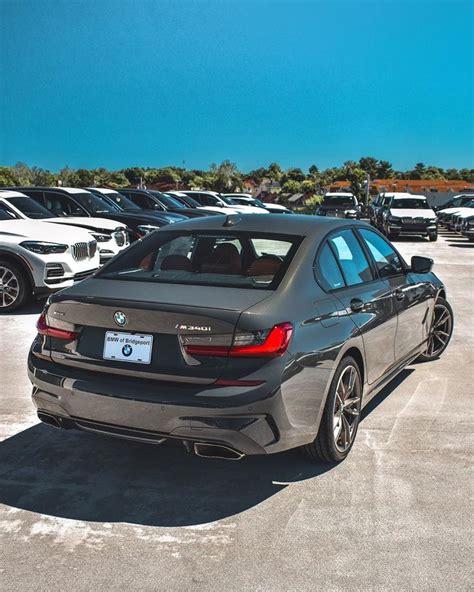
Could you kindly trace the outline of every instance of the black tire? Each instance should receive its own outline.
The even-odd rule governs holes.
[[[0,313],[13,311],[19,308],[25,304],[30,294],[30,287],[29,282],[25,273],[19,266],[7,260],[0,259],[0,280],[1,284],[0,291]],[[9,284],[9,291],[3,285],[4,277]]]
[[[436,233],[431,233],[433,234],[429,234],[429,240],[432,242],[436,242],[438,238],[438,234]]]
[[[359,422],[362,397],[362,381],[359,367],[354,358],[347,356],[341,362],[333,378],[327,398],[317,437],[312,443],[303,446],[303,452],[312,460],[317,462],[336,463],[343,461],[349,453],[355,440]],[[348,392],[348,396],[342,401],[337,391],[341,392],[340,385],[341,377],[343,384],[349,372],[348,380],[351,380],[352,372],[351,367],[354,372],[354,388]],[[341,411],[344,401],[354,400],[355,401],[346,407],[347,411]],[[341,426],[338,437],[335,432],[338,428],[337,422],[338,412],[340,419]],[[344,418],[349,426],[349,431],[346,430]],[[349,442],[345,441],[345,435],[349,436]],[[345,413],[351,418],[349,424]]]
[[[454,317],[452,309],[449,303],[443,298],[439,297],[436,301],[430,331],[430,337],[429,337],[426,350],[418,357],[417,361],[424,362],[431,361],[439,358],[449,344],[452,334],[454,323]],[[439,325],[442,320],[444,314],[448,315],[446,324]],[[436,326],[438,323],[438,327],[439,335],[437,336]]]

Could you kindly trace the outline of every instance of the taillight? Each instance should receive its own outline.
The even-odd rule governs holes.
[[[183,346],[186,352],[191,355],[207,356],[254,357],[279,357],[283,355],[287,349],[293,330],[291,323],[281,323],[268,330],[245,333],[237,333],[232,339],[232,335],[196,336],[181,336]]]
[[[67,340],[72,341],[76,340],[79,336],[79,333],[56,328],[51,327],[47,324],[46,319],[44,311],[40,316],[37,322],[36,326],[38,334],[54,338]]]

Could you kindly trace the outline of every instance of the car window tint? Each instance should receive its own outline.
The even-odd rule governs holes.
[[[365,243],[373,258],[380,277],[388,277],[399,274],[403,272],[403,267],[400,258],[393,248],[382,237],[371,230],[361,229],[360,233]]]
[[[55,216],[66,216],[70,215],[81,216],[87,215],[85,211],[73,200],[63,194],[55,192],[45,192],[45,207]]]
[[[350,286],[373,280],[373,276],[367,259],[357,239],[351,230],[346,230],[332,236],[329,240],[337,259],[342,269],[346,284]]]
[[[331,249],[327,243],[325,243],[319,254],[316,266],[316,272],[318,277],[323,285],[324,288],[330,290],[340,288],[345,285],[344,280],[334,255]]]

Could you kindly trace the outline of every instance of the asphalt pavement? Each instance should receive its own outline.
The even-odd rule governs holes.
[[[146,445],[70,431],[60,431],[38,423],[30,397],[31,388],[26,373],[26,358],[41,304],[32,304],[23,312],[0,316],[0,589],[4,591],[111,590],[221,591],[458,590],[472,589],[472,492],[474,341],[474,244],[451,233],[442,233],[437,243],[410,238],[395,243],[408,260],[414,253],[434,258],[434,270],[445,283],[455,315],[454,338],[442,358],[434,362],[410,366],[366,407],[354,448],[345,462],[333,467],[312,464],[296,451],[234,462],[200,459],[175,448]]]

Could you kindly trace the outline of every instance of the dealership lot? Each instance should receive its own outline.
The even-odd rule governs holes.
[[[471,526],[469,467],[472,455],[472,426],[470,403],[474,374],[472,300],[474,293],[473,242],[442,230],[438,242],[404,239],[395,243],[408,260],[414,253],[434,258],[436,273],[444,280],[455,315],[455,333],[446,354],[437,362],[410,366],[366,408],[356,443],[348,459],[335,468],[311,464],[296,451],[268,457],[247,458],[237,463],[199,459],[171,447],[160,448],[73,432],[60,432],[38,423],[31,402],[25,360],[41,305],[32,305],[18,313],[0,317],[1,419],[0,430],[0,585],[3,589],[54,590],[95,588],[157,590],[355,590],[468,589]]]

